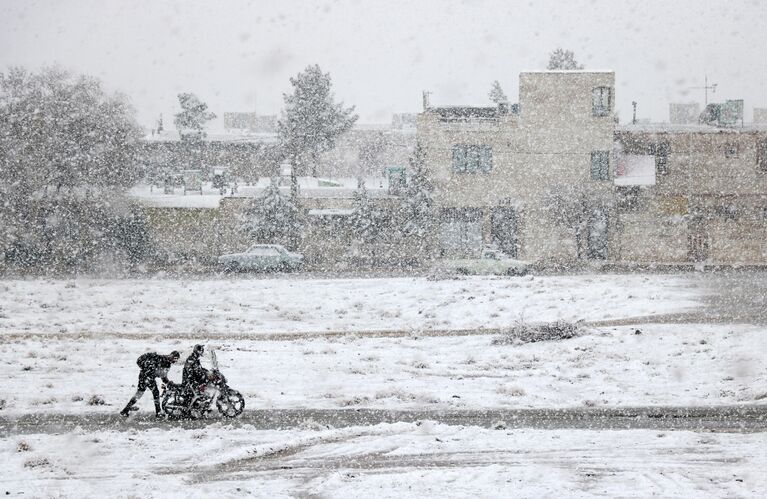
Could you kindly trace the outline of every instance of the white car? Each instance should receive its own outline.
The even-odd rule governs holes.
[[[522,275],[526,274],[529,266],[528,262],[512,259],[499,250],[492,248],[484,248],[480,258],[454,259],[445,259],[437,261],[434,267],[436,271],[462,274],[491,275]]]
[[[246,252],[221,255],[217,261],[228,271],[248,270],[267,271],[279,271],[281,270],[290,271],[299,269],[303,263],[303,257],[301,254],[290,252],[281,245],[271,244],[257,244],[250,247]]]

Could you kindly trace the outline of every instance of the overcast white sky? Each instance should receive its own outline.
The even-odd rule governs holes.
[[[617,106],[623,123],[631,118],[631,100],[638,101],[638,117],[667,121],[669,102],[703,101],[703,91],[688,88],[703,85],[704,74],[719,86],[709,101],[744,97],[747,122],[754,107],[767,107],[767,2],[691,0],[591,1],[397,1],[290,1],[30,0],[0,0],[0,72],[12,64],[35,68],[54,63],[100,77],[108,87],[128,93],[136,107],[140,123],[149,129],[161,111],[168,127],[177,108],[176,93],[194,91],[216,112],[256,109],[261,114],[279,113],[283,92],[290,91],[288,78],[314,62],[333,76],[336,97],[357,107],[361,122],[389,122],[392,112],[420,112],[422,89],[432,90],[432,104],[488,104],[487,94],[493,79],[498,79],[512,102],[517,100],[519,71],[545,68],[549,52],[559,46],[570,48],[587,68],[616,70]]]

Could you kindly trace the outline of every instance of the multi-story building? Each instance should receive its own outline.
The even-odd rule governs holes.
[[[583,259],[598,259],[627,263],[666,263],[701,262],[729,264],[767,264],[767,127],[757,125],[724,127],[707,125],[617,125],[613,112],[615,74],[609,71],[548,71],[520,73],[519,104],[495,107],[428,107],[419,117],[417,139],[426,152],[426,166],[435,185],[435,202],[439,216],[438,253],[444,256],[477,256],[484,245],[495,244],[511,256],[535,262],[565,262]]]
[[[663,125],[626,125],[615,129],[616,144],[623,156],[641,162],[643,158],[649,158],[649,180],[617,187],[620,228],[616,253],[622,261],[644,262],[696,262],[762,264],[767,263],[767,130],[753,127],[719,128],[701,125],[689,126]]]
[[[416,138],[426,152],[426,166],[435,184],[435,202],[439,215],[438,252],[443,256],[477,256],[485,244],[495,244],[512,256],[529,261],[556,261],[577,259],[586,255],[596,258],[609,258],[612,238],[614,190],[612,160],[614,121],[614,73],[610,71],[547,71],[521,73],[518,105],[491,107],[435,107],[426,109],[420,116]]]

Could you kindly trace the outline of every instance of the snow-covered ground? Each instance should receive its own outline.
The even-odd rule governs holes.
[[[569,340],[518,345],[491,345],[492,335],[384,338],[353,335],[336,338],[304,338],[290,341],[216,340],[207,344],[216,348],[218,360],[231,385],[245,394],[247,408],[358,408],[420,409],[590,407],[661,405],[716,405],[767,402],[767,365],[762,361],[767,350],[767,332],[763,327],[749,326],[643,325],[638,335],[635,327],[591,328],[585,336]],[[163,340],[160,335],[152,339],[17,339],[0,344],[0,370],[5,380],[3,414],[106,412],[117,412],[134,392],[138,370],[134,360],[148,349],[166,353],[178,348],[185,359],[194,342],[183,339]],[[153,410],[149,392],[140,403],[141,410]],[[170,379],[181,380],[181,363],[171,369]],[[94,394],[102,397],[106,405],[88,405]]]
[[[497,430],[473,427],[448,426],[426,421],[339,429],[270,431],[247,428],[210,427],[205,430],[77,431],[63,435],[35,434],[0,438],[0,457],[4,472],[0,487],[10,497],[354,497],[485,498],[508,497],[760,497],[767,486],[767,448],[763,434],[709,434],[681,431]]]
[[[181,350],[184,357],[198,341],[216,348],[218,359],[232,386],[245,394],[247,409],[338,409],[371,408],[409,410],[687,405],[764,404],[767,400],[767,331],[760,325],[661,323],[678,312],[693,318],[708,302],[700,280],[681,275],[604,275],[466,278],[434,281],[423,278],[351,279],[307,279],[297,275],[277,278],[8,280],[0,282],[0,373],[5,381],[0,398],[0,415],[13,429],[13,418],[26,414],[116,414],[134,391],[138,369],[134,361],[142,352]],[[27,434],[4,433],[0,438],[1,490],[12,496],[117,497],[215,496],[220,497],[431,497],[759,496],[767,484],[765,433],[736,434],[646,430],[504,430],[444,425],[431,421],[333,429],[309,421],[297,428],[278,430],[215,423],[200,429],[183,429],[172,422],[142,431],[140,421],[121,431],[101,426],[52,435],[44,429]],[[518,323],[560,320],[585,321],[583,336],[565,340],[527,344],[493,345],[498,330]],[[152,412],[151,395],[140,401],[141,411]],[[180,364],[169,375],[180,379]]]
[[[574,276],[479,277],[450,280],[429,280],[425,278],[341,279],[307,279],[303,278],[265,279],[239,278],[173,280],[169,279],[126,279],[28,280],[0,281],[0,335],[10,333],[63,333],[74,337],[84,334],[156,334],[158,338],[185,335],[214,339],[221,336],[334,331],[428,330],[506,327],[518,321],[582,320],[586,321],[640,317],[692,310],[700,304],[700,290],[683,276],[655,275],[581,275]]]
[[[497,407],[501,408],[724,404],[753,403],[767,393],[767,366],[759,360],[767,348],[764,327],[743,325],[642,324],[655,314],[694,310],[701,305],[700,290],[680,276],[635,275],[486,278],[434,281],[423,278],[345,279],[92,280],[23,280],[2,282],[0,312],[0,372],[8,382],[3,394],[5,414],[48,412],[115,412],[126,401],[137,381],[136,357],[147,351],[188,353],[198,341],[216,349],[223,370],[234,387],[246,394],[248,408],[328,408],[361,407],[415,409]],[[585,336],[564,341],[516,345],[493,345],[489,328],[504,328],[518,321],[624,319],[629,325],[585,328]],[[94,394],[103,398],[106,405],[87,405]],[[180,363],[171,370],[171,379],[180,379]],[[143,407],[152,407],[147,394]],[[325,336],[327,330],[345,334]]]

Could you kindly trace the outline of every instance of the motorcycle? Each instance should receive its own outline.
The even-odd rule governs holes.
[[[230,388],[224,375],[217,369],[213,369],[209,375],[208,383],[193,388],[178,384],[174,384],[164,387],[162,402],[162,408],[170,419],[201,419],[214,410],[212,408],[214,400],[220,414],[227,418],[233,418],[239,416],[244,411],[244,396],[236,390]]]

